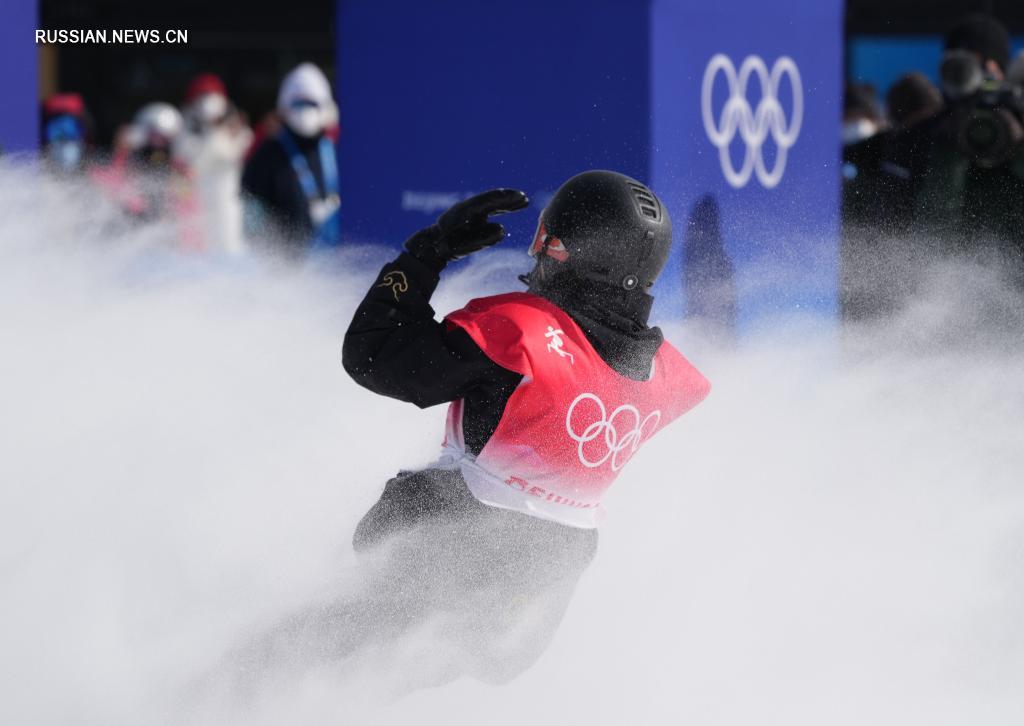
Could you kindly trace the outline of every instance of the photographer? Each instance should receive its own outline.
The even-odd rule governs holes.
[[[885,315],[901,307],[914,292],[921,273],[936,253],[997,262],[1009,276],[1024,280],[1024,94],[1016,75],[1006,80],[1010,56],[1009,33],[991,16],[967,16],[947,33],[941,70],[942,96],[919,74],[908,74],[890,89],[886,100],[893,127],[843,150],[843,233],[840,289],[843,318],[858,319]]]
[[[932,139],[943,110],[943,100],[939,91],[920,73],[909,73],[892,85],[886,96],[890,126],[881,132],[857,143],[844,145],[842,201],[843,226],[840,295],[843,316],[847,319],[871,318],[886,314],[899,307],[913,288],[921,247],[915,240],[915,210],[930,161],[933,146]]]
[[[1024,89],[1005,80],[1010,54],[1009,32],[998,21],[988,16],[971,16],[960,22],[947,35],[941,75],[947,107],[934,128],[930,161],[923,180],[915,214],[917,230],[938,241],[949,252],[974,256],[998,255],[1019,274],[1024,246],[1024,136]]]

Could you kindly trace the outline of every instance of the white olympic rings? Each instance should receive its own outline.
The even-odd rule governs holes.
[[[797,141],[802,126],[804,102],[801,78],[797,64],[788,56],[779,56],[769,73],[765,60],[756,55],[746,56],[737,71],[729,57],[720,53],[712,57],[704,73],[701,100],[703,124],[710,141],[718,148],[722,171],[728,183],[736,189],[744,187],[754,173],[765,188],[770,189],[778,185],[784,174],[788,151]],[[729,96],[716,123],[712,110],[714,82],[720,72],[724,74],[728,87]],[[789,78],[793,100],[792,116],[788,123],[778,96],[783,75]],[[734,168],[729,149],[738,132],[745,146],[745,155],[739,170]],[[767,169],[762,147],[770,132],[777,150],[773,168]],[[754,108],[747,98],[747,87],[752,76],[756,76],[760,85],[761,99]]]
[[[617,471],[627,462],[643,441],[644,435],[650,436],[660,423],[661,413],[657,410],[642,418],[637,408],[628,404],[621,405],[608,416],[606,407],[599,397],[592,393],[583,393],[578,396],[569,407],[566,417],[566,429],[570,437],[577,442],[577,449],[580,462],[588,468],[598,468],[610,460],[612,470]],[[573,418],[578,405],[589,400],[596,405],[599,415],[598,419],[586,425],[580,433],[573,425]],[[600,458],[595,460],[588,457],[585,451],[585,445],[603,435],[604,446],[606,450]],[[628,417],[629,429],[620,435],[620,431],[616,426],[616,420],[622,421],[622,417]],[[650,430],[645,431],[651,421]]]

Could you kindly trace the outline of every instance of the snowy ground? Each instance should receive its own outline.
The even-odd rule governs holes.
[[[405,670],[438,655],[412,637],[401,652],[364,656],[358,667],[318,673],[270,688],[255,704],[216,703],[182,717],[183,690],[247,634],[337,587],[351,571],[350,531],[389,475],[432,458],[444,415],[376,398],[348,381],[339,363],[341,337],[356,300],[371,280],[366,274],[281,271],[261,262],[231,265],[179,258],[159,251],[167,229],[117,230],[104,206],[3,169],[0,188],[0,722],[11,724],[290,723],[498,724],[541,723],[838,726],[899,724],[1015,726],[1024,720],[1024,345],[991,322],[1011,302],[992,274],[978,269],[937,268],[930,288],[900,320],[838,340],[785,327],[724,353],[678,328],[668,331],[716,385],[709,401],[643,448],[611,492],[598,558],[585,575],[555,642],[534,668],[509,685],[494,688],[465,680],[393,701],[388,695]],[[488,286],[497,289],[524,265],[518,252],[486,256],[445,283],[436,307],[445,312]]]

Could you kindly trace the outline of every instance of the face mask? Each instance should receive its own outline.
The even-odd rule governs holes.
[[[843,145],[851,145],[869,138],[875,135],[878,131],[878,125],[872,121],[865,119],[857,119],[859,120],[844,123],[841,132],[841,137]]]
[[[291,130],[300,136],[311,138],[320,134],[324,128],[323,113],[318,106],[305,104],[300,106],[288,108],[284,114],[286,123]]]
[[[80,120],[70,115],[60,115],[49,120],[46,124],[44,130],[44,141],[48,144],[54,144],[60,142],[79,142],[84,136],[84,130]]]
[[[64,170],[72,170],[78,166],[82,158],[83,153],[82,144],[77,141],[58,141],[51,144],[49,151],[50,157],[58,167]]]
[[[213,93],[204,95],[194,103],[195,116],[204,124],[212,124],[222,119],[226,114],[228,110],[228,101],[224,96]]]

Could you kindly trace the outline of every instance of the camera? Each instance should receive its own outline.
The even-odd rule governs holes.
[[[945,55],[940,71],[944,90],[955,106],[954,129],[959,150],[976,166],[983,169],[992,169],[1010,162],[1024,137],[1024,90],[1019,86],[986,77],[976,56],[966,51],[952,50]]]

